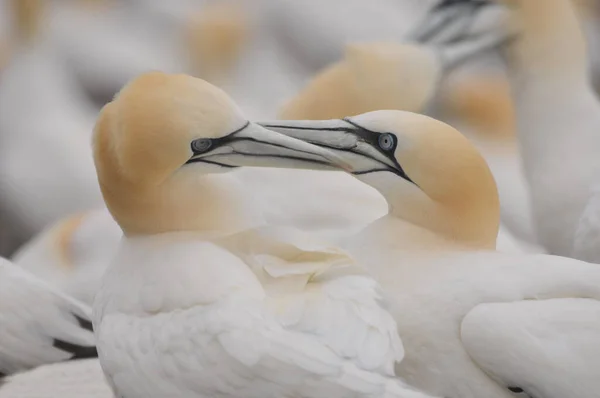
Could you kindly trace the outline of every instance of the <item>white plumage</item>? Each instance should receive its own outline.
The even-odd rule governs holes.
[[[468,313],[461,325],[461,339],[468,353],[478,365],[492,377],[509,386],[519,386],[531,396],[538,397],[589,397],[591,391],[597,391],[596,371],[600,356],[600,348],[597,343],[598,331],[600,327],[600,304],[598,300],[583,298],[557,298],[542,300],[527,300],[515,302],[480,304]],[[564,378],[564,369],[569,369],[569,376]]]
[[[221,90],[203,81],[186,76],[151,72],[132,81],[104,108],[95,129],[94,152],[98,176],[107,205],[126,235],[94,301],[94,325],[100,361],[108,380],[117,395],[129,397],[196,396],[237,397],[324,396],[427,397],[394,377],[394,364],[402,358],[402,346],[393,320],[382,304],[377,284],[342,251],[307,238],[304,234],[285,228],[246,228],[243,223],[253,218],[245,212],[250,196],[225,173],[238,166],[259,166],[275,163],[289,167],[326,169],[345,163],[327,150],[281,135],[244,119],[235,105]],[[137,144],[147,146],[140,158]],[[136,215],[126,209],[133,203]]]
[[[566,391],[574,380],[581,381],[568,396],[587,397],[600,388],[598,379],[583,367],[596,361],[593,356],[600,348],[600,341],[592,332],[598,325],[596,315],[600,309],[600,266],[557,256],[509,254],[494,251],[499,223],[499,201],[493,177],[483,158],[461,134],[447,125],[421,115],[395,111],[376,111],[343,120],[271,122],[264,126],[333,150],[350,164],[349,170],[360,180],[378,189],[389,203],[390,213],[369,225],[356,235],[345,240],[343,245],[380,283],[390,303],[390,311],[396,321],[405,349],[406,356],[396,367],[398,375],[411,384],[431,394],[468,398],[482,396],[499,398],[512,396],[511,389],[522,390],[531,396],[557,388],[550,396],[563,396],[557,391]],[[573,367],[560,369],[566,381],[550,381],[547,375],[555,371],[557,360],[542,353],[558,345],[573,347],[568,358]],[[505,324],[509,311],[532,313],[532,319],[527,322]],[[511,333],[529,337],[529,343],[539,346],[520,352],[521,342],[510,338]],[[505,340],[493,341],[488,332],[489,328],[506,331]],[[508,360],[531,364],[527,367],[505,369]],[[491,316],[495,323],[489,326],[484,316]],[[466,324],[470,334],[460,334]],[[490,311],[503,308],[497,317]],[[555,333],[560,323],[563,333]],[[498,351],[507,356],[496,357]],[[582,354],[583,347],[590,350]]]
[[[94,339],[90,319],[90,308],[66,296],[4,259],[0,259],[0,373],[6,375],[45,364],[67,360],[74,358],[95,356]]]
[[[24,245],[13,255],[12,259],[16,264],[70,296],[91,306],[95,295],[100,287],[102,277],[112,258],[122,237],[122,231],[114,221],[106,208],[102,208],[73,215],[52,224]]]
[[[16,397],[37,398],[115,398],[105,380],[99,361],[95,359],[64,362],[41,366],[32,370],[13,375],[5,379],[0,389],[0,398],[12,398]]]
[[[364,276],[347,276],[327,281],[327,272],[304,285],[295,293],[268,294],[247,265],[237,257],[215,244],[199,241],[197,236],[165,236],[153,238],[128,239],[124,244],[106,278],[104,288],[96,300],[95,313],[100,358],[107,376],[120,395],[132,397],[176,395],[181,396],[279,396],[287,394],[308,397],[359,395],[422,397],[426,395],[408,389],[393,376],[393,363],[402,358],[402,347],[392,319],[379,306],[379,295],[372,280]],[[308,278],[318,270],[308,272],[289,264],[277,278],[298,277]]]

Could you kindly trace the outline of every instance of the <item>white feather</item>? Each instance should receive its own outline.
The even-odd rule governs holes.
[[[9,374],[45,364],[66,360],[72,357],[72,353],[53,347],[54,339],[81,346],[94,347],[94,338],[92,331],[82,327],[78,319],[89,322],[91,310],[86,306],[53,289],[42,281],[4,259],[0,259],[0,372]]]

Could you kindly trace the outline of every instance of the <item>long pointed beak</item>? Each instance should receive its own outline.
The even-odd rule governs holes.
[[[339,155],[350,167],[344,170],[355,175],[359,175],[377,172],[391,172],[396,174],[408,181],[415,184],[406,174],[396,159],[394,151],[386,151],[381,149],[378,144],[381,133],[370,130],[347,118],[345,119],[325,120],[293,121],[288,120],[282,121],[263,122],[259,124],[268,129],[302,141],[322,147]]]
[[[249,121],[245,126],[225,137],[212,140],[210,150],[192,156],[188,163],[202,162],[214,164],[226,167],[239,167],[243,166],[310,169],[325,170],[346,170],[350,168],[349,164],[338,155],[324,148],[272,131]]]
[[[358,144],[358,137],[352,133],[357,129],[344,120],[340,119],[333,119],[331,120],[280,120],[258,123],[262,126],[267,129],[284,135],[296,139],[325,148],[332,150],[351,150],[356,148]]]

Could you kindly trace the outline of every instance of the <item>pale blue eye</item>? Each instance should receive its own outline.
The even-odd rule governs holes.
[[[197,139],[193,141],[192,140],[191,147],[195,154],[196,153],[202,153],[207,151],[212,145],[212,140],[210,139]]]
[[[390,150],[393,148],[394,144],[394,138],[391,134],[387,133],[385,134],[381,134],[378,141],[380,148],[386,151]]]

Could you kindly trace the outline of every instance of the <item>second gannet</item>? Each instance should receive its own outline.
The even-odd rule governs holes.
[[[0,377],[15,373],[46,364],[74,359],[92,358],[97,356],[90,318],[91,312],[89,307],[63,294],[19,267],[0,257]]]
[[[421,112],[427,109],[439,90],[442,82],[450,72],[470,58],[491,49],[501,40],[492,34],[488,37],[457,45],[428,46],[411,43],[354,43],[347,46],[345,59],[327,68],[316,76],[305,89],[301,91],[283,107],[279,118],[308,120],[340,118],[380,109],[394,109]],[[535,242],[533,227],[529,215],[527,186],[513,151],[506,157],[506,151],[499,150],[495,141],[484,154],[491,162],[492,171],[500,185],[500,197],[503,217],[511,230],[501,224],[498,246],[501,251],[542,251],[541,249],[520,241],[510,231],[518,231],[520,239],[529,238],[527,242]],[[374,201],[371,208],[380,205]],[[383,214],[373,214],[378,218]]]
[[[278,242],[276,251],[259,249],[254,245],[244,254],[229,250],[217,241],[254,226],[250,191],[239,190],[244,185],[227,172],[239,166],[276,165],[290,167],[325,169],[344,166],[344,162],[330,151],[275,133],[245,119],[232,101],[222,91],[204,81],[187,76],[150,73],[133,80],[102,111],[95,129],[94,150],[98,179],[108,208],[125,235],[94,302],[94,324],[101,366],[116,395],[130,398],[175,396],[198,397],[311,397],[334,396],[427,398],[394,377],[393,365],[402,358],[402,346],[392,318],[382,306],[376,282],[356,268],[346,254],[302,249],[289,256],[289,242],[282,235],[256,230],[258,242]],[[261,283],[268,276],[269,284]]]
[[[356,178],[378,190],[389,203],[389,214],[371,224],[343,245],[378,279],[388,297],[406,352],[405,359],[395,367],[398,375],[427,393],[464,398],[507,398],[518,392],[530,397],[565,397],[590,398],[600,389],[596,370],[600,364],[600,266],[566,258],[543,255],[515,255],[494,251],[499,222],[499,202],[495,182],[485,160],[463,135],[450,126],[425,116],[401,111],[376,111],[340,120],[318,121],[276,121],[261,123],[266,128],[325,147],[343,158]]]

